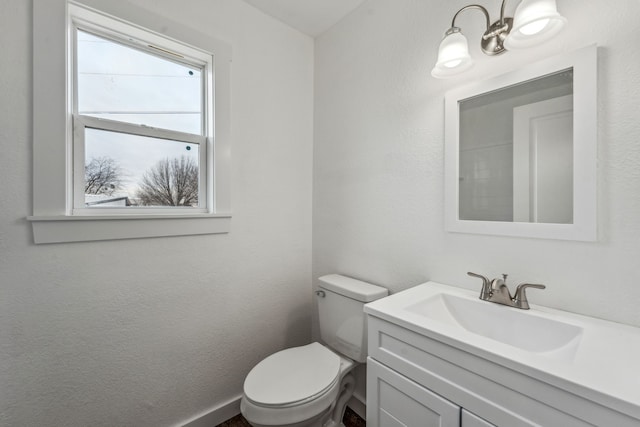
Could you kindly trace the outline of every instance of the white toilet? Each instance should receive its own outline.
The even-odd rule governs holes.
[[[255,427],[279,426],[284,427],[340,427],[346,405],[353,392],[354,379],[350,372],[357,364],[366,362],[367,352],[367,337],[366,318],[363,312],[363,305],[388,295],[388,289],[336,274],[319,277],[320,286],[316,293],[321,337],[327,346],[315,342],[305,346],[285,349],[269,356],[256,365],[248,374],[244,383],[244,392],[241,402],[241,413]]]

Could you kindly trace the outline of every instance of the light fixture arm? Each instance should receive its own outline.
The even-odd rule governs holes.
[[[507,1],[508,0],[503,0],[501,5],[500,14],[500,22],[503,26],[505,23],[505,8]]]
[[[471,9],[479,9],[485,15],[486,21],[486,26],[487,30],[489,29],[491,25],[490,21],[490,17],[488,12],[486,8],[480,5],[476,4],[472,4],[470,5],[464,6],[464,7],[457,11],[452,20],[451,28],[452,28],[456,27],[455,22],[458,15],[464,11]]]

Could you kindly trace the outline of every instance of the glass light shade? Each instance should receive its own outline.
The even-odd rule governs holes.
[[[465,36],[461,33],[459,28],[453,27],[447,31],[439,47],[437,63],[431,72],[432,76],[438,78],[446,78],[461,73],[473,65],[473,62],[469,54],[467,40]]]
[[[552,38],[561,31],[567,20],[557,12],[556,0],[523,0],[517,8],[514,16],[513,27],[509,35],[504,42],[504,46],[509,50],[530,47],[539,44]]]

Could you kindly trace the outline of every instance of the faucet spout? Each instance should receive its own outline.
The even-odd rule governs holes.
[[[491,295],[489,301],[500,304],[512,306],[512,297],[510,293],[509,289],[506,283],[507,275],[503,273],[502,278],[496,278],[491,281]]]

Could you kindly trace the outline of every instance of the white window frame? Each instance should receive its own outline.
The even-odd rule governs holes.
[[[211,145],[213,116],[213,54],[174,41],[83,7],[70,3],[68,9],[72,27],[72,41],[69,46],[73,63],[70,79],[73,90],[72,108],[73,116],[73,144],[72,149],[74,161],[72,177],[73,194],[72,215],[148,214],[175,214],[176,210],[187,210],[191,213],[205,213],[213,210],[209,203],[208,178],[213,172],[213,167],[207,160],[207,148]],[[183,63],[200,69],[202,73],[202,112],[201,135],[196,135],[92,117],[79,114],[78,108],[77,59],[77,31],[83,31],[155,56],[172,60],[180,57]],[[187,142],[199,146],[199,207],[123,208],[85,207],[83,183],[85,165],[84,144],[86,128],[116,132],[133,135]]]
[[[231,215],[230,196],[230,74],[231,52],[230,46],[192,29],[131,5],[101,4],[101,12],[67,0],[34,0],[33,12],[34,38],[34,98],[33,137],[34,151],[33,168],[34,184],[33,215],[27,218],[32,222],[35,243],[47,243],[220,233],[229,232]],[[211,57],[211,66],[203,65],[206,70],[205,84],[211,101],[202,111],[208,115],[202,139],[196,142],[205,149],[199,151],[206,165],[206,173],[201,172],[201,188],[205,193],[199,208],[145,208],[107,209],[83,208],[79,203],[78,189],[74,187],[73,174],[84,173],[84,156],[77,150],[82,150],[82,141],[77,139],[85,127],[134,133],[139,126],[108,120],[74,115],[74,33],[76,25],[98,34],[130,34],[135,41],[154,42],[144,38],[150,33],[155,33],[165,47],[188,45],[200,63]],[[144,127],[136,133],[163,138],[179,136],[171,131]],[[74,124],[76,140],[74,144]]]

